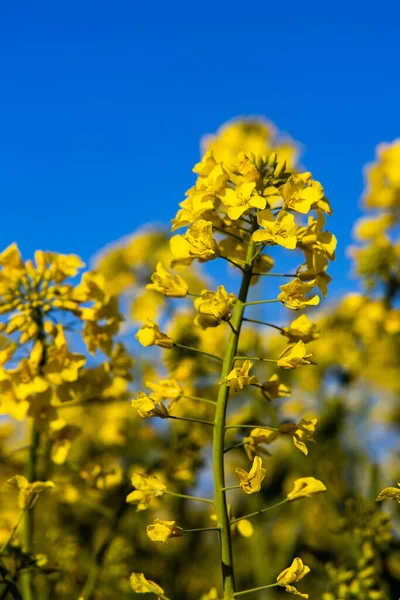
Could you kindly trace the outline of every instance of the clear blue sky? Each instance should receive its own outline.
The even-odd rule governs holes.
[[[400,136],[399,2],[334,2],[262,1],[149,2],[130,0],[40,0],[0,1],[0,181],[2,246],[16,240],[27,257],[37,247],[65,252],[76,251],[87,261],[101,246],[130,232],[147,221],[168,222],[192,180],[191,167],[198,158],[200,136],[216,130],[224,121],[239,115],[263,114],[305,145],[303,163],[321,180],[336,212],[329,225],[339,238],[339,258],[333,270],[336,292],[345,285],[348,263],[343,259],[362,188],[362,166],[373,158],[375,145]]]

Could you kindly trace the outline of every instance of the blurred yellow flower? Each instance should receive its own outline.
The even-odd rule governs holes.
[[[239,476],[241,489],[247,494],[250,494],[255,492],[259,492],[261,488],[261,484],[266,474],[266,469],[262,467],[262,459],[258,456],[254,456],[253,464],[249,472],[246,471],[240,467],[236,468],[235,473]]]
[[[396,499],[400,504],[400,483],[398,483],[399,488],[391,487],[384,488],[379,494],[377,498],[376,497],[376,501],[380,501],[388,499]]]
[[[291,492],[286,495],[289,500],[294,500],[299,499],[304,497],[308,497],[317,493],[326,491],[326,486],[319,480],[312,477],[306,477],[295,480],[293,488]]]
[[[156,266],[156,272],[152,274],[151,279],[152,283],[146,285],[146,289],[160,292],[168,297],[178,298],[182,298],[186,296],[188,291],[188,285],[182,277],[178,274],[171,275],[163,266],[161,262],[158,262]]]
[[[51,481],[37,481],[29,483],[27,479],[20,475],[16,475],[6,481],[8,483],[19,490],[18,503],[18,507],[23,510],[32,508],[36,503],[40,495],[41,495],[46,491],[54,488],[54,483]]]
[[[156,518],[153,524],[148,525],[146,529],[148,537],[153,541],[167,543],[168,539],[172,537],[180,537],[184,535],[184,530],[180,527],[176,525],[176,521],[171,521],[161,520]]]
[[[143,573],[132,573],[130,577],[130,585],[133,591],[137,593],[152,593],[156,595],[161,596],[164,594],[164,590],[157,584],[150,580],[147,580]]]
[[[137,394],[137,398],[132,400],[132,405],[137,411],[139,415],[143,418],[149,418],[154,416],[158,416],[162,418],[165,418],[169,416],[168,410],[162,403],[159,399],[154,399],[150,396],[148,396],[144,393],[139,391]]]
[[[147,475],[139,473],[133,473],[131,480],[132,484],[136,489],[127,496],[126,501],[128,503],[137,505],[137,511],[141,511],[147,509],[152,499],[156,497],[162,496],[164,492],[167,488],[155,475]]]
[[[173,340],[165,334],[161,332],[157,323],[155,323],[147,318],[145,324],[140,328],[135,336],[139,343],[145,347],[148,347],[154,345],[169,349],[173,347]]]
[[[293,561],[290,567],[281,572],[277,578],[277,582],[279,586],[285,587],[286,591],[295,595],[298,595],[303,598],[308,599],[308,594],[301,594],[294,586],[290,585],[299,581],[306,575],[310,572],[310,568],[303,563],[300,557],[296,557]]]
[[[280,355],[277,362],[278,367],[285,369],[294,369],[300,366],[307,365],[314,365],[316,364],[311,353],[307,354],[307,349],[303,341],[300,341],[295,344],[288,345],[283,351]]]
[[[232,388],[233,391],[237,392],[243,390],[244,385],[250,385],[258,382],[258,378],[255,376],[250,376],[249,372],[253,365],[252,361],[245,360],[242,366],[234,368],[227,376],[225,379],[220,382],[219,381],[220,385],[224,384]]]

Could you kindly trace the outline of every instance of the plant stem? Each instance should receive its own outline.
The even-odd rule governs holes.
[[[250,357],[240,356],[236,356],[235,358],[235,362],[237,360],[246,360],[255,361],[268,362],[277,363],[277,360],[275,359],[270,359],[258,357]]]
[[[31,483],[37,480],[37,460],[40,438],[40,434],[35,427],[34,419],[32,417],[30,437],[30,445],[28,459],[26,467],[26,479]],[[34,551],[33,541],[34,537],[34,507],[24,510],[24,517],[23,542],[25,551],[28,555],[32,555]],[[24,600],[35,600],[35,594],[33,584],[33,569],[29,567],[21,571],[21,584]]]
[[[211,531],[217,531],[220,529],[217,527],[206,527],[204,528],[186,529],[183,531],[186,533],[194,532]]]
[[[196,401],[200,401],[202,402],[211,404],[215,406],[216,404],[216,402],[214,400],[197,397],[183,394],[179,397],[190,399]]]
[[[276,583],[275,583],[273,584],[267,585],[254,588],[238,592],[234,593],[235,598],[237,596],[246,594],[270,588],[276,587],[280,584]]]
[[[206,503],[214,504],[214,501],[210,499],[203,498],[195,496],[188,495],[177,493],[168,490],[164,490],[163,494],[169,495],[181,498],[199,501]]]
[[[170,419],[186,421],[198,423],[207,425],[214,426],[214,423],[210,421],[202,420],[196,418],[184,417],[180,417],[169,415],[168,417],[164,417],[164,418],[168,418]]]
[[[80,595],[80,600],[93,600],[98,581],[100,577],[105,556],[115,536],[118,524],[129,504],[126,503],[126,490],[122,495],[122,500],[120,505],[109,528],[109,531],[103,542],[95,553],[93,564],[89,572],[87,579]]]
[[[247,302],[246,301],[245,306],[258,305],[265,304],[281,302],[277,299],[272,299],[270,300],[266,300]]]
[[[224,360],[220,357],[206,352],[193,347],[188,346],[174,342],[174,346],[204,355],[210,357],[214,359],[222,362]]]
[[[8,538],[0,550],[0,554],[3,554],[6,550],[11,542],[19,526],[24,515],[25,510],[22,510],[19,515],[17,520],[13,528],[10,533],[9,537]]]
[[[265,426],[259,425],[243,424],[240,424],[236,425],[229,425],[225,426],[225,429],[247,428],[254,428],[265,429],[273,431],[279,431],[279,429],[275,427]]]
[[[246,515],[231,520],[231,524],[232,524],[244,519],[248,519],[261,514],[275,508],[280,506],[290,501],[291,500],[287,498],[273,505]]]
[[[247,318],[243,318],[243,321],[267,326],[273,328],[274,328],[282,332],[285,330],[283,328],[273,324],[267,322],[254,319]]]
[[[218,394],[215,421],[213,447],[213,469],[216,513],[217,517],[217,524],[220,530],[220,546],[223,582],[224,600],[232,600],[235,592],[235,585],[231,533],[226,498],[224,464],[224,442],[227,406],[230,388],[225,385],[220,385]],[[234,366],[234,361],[237,350],[245,305],[252,277],[252,258],[255,249],[255,245],[250,237],[247,249],[245,265],[242,269],[243,273],[240,289],[231,321],[232,327],[221,372],[221,380],[225,379]],[[256,230],[257,224],[252,225],[252,231]]]

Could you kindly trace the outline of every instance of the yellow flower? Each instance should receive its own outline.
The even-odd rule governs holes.
[[[294,216],[284,211],[280,212],[275,220],[273,213],[269,210],[264,210],[257,213],[257,218],[259,225],[264,229],[255,231],[252,236],[253,241],[258,242],[265,242],[269,244],[277,244],[285,248],[290,249],[296,248],[297,241],[296,234],[296,226]]]
[[[279,191],[283,199],[283,205],[285,210],[293,210],[306,215],[312,208],[317,206],[320,201],[324,200],[324,190],[322,186],[319,182],[310,179],[311,175],[307,173],[300,175],[291,175],[285,184],[280,187]]]
[[[232,315],[231,308],[236,298],[234,294],[228,294],[224,286],[219,285],[216,292],[206,290],[201,292],[201,296],[195,300],[195,306],[199,313],[199,319],[195,321],[201,326],[205,328],[209,326],[213,326],[217,325],[222,321],[229,321]],[[207,318],[211,316],[211,320]]]
[[[180,527],[176,525],[176,521],[171,521],[161,520],[156,518],[153,524],[148,525],[146,529],[148,537],[153,541],[156,541],[166,543],[169,538],[174,537],[178,537],[183,536],[184,530]]]
[[[313,435],[319,422],[316,418],[309,420],[303,418],[298,424],[288,423],[282,423],[279,427],[279,433],[292,435],[294,444],[303,454],[308,455],[308,449],[305,442],[314,442]]]
[[[259,382],[257,376],[250,376],[249,372],[253,365],[252,361],[245,360],[242,366],[234,368],[220,384],[225,384],[230,387],[236,392],[243,390],[244,385],[248,385]]]
[[[385,488],[381,491],[376,499],[376,501],[380,501],[388,499],[396,499],[400,504],[400,489],[398,488],[392,487],[389,487]],[[396,484],[400,487],[400,483]]]
[[[262,383],[262,387],[261,392],[268,400],[281,397],[289,397],[291,394],[291,387],[281,382],[279,375],[273,374],[266,382]]]
[[[166,399],[177,400],[183,393],[183,389],[177,381],[172,378],[160,380],[157,382],[145,381],[145,386],[152,390],[153,394],[152,396],[158,398],[162,399]]]
[[[73,441],[83,430],[77,425],[67,423],[64,419],[59,419],[51,422],[50,424],[51,438],[52,442],[50,455],[52,462],[58,465],[64,464],[66,460]]]
[[[265,444],[269,444],[277,438],[279,434],[277,431],[270,430],[263,428],[255,428],[251,430],[249,437],[244,437],[242,441],[244,449],[249,460],[253,460],[253,459],[257,452],[263,452],[269,455],[269,452],[261,445]]]
[[[137,593],[152,593],[156,595],[160,596],[164,594],[164,590],[157,584],[151,580],[147,580],[143,573],[132,573],[130,577],[130,584],[133,591]]]
[[[287,327],[283,327],[283,333],[288,339],[290,343],[294,343],[300,341],[307,343],[319,338],[320,334],[320,330],[318,326],[310,321],[307,315],[303,314],[291,322],[291,324]]]
[[[251,208],[255,208],[264,209],[266,205],[266,199],[258,195],[255,189],[255,182],[246,182],[248,181],[238,184],[235,189],[227,188],[224,193],[220,198],[224,205],[228,207],[227,212],[230,219],[235,220],[239,219],[245,211]]]
[[[286,308],[296,311],[307,306],[315,306],[319,304],[320,299],[318,295],[314,295],[311,299],[306,299],[305,294],[311,291],[318,282],[314,280],[305,283],[297,277],[289,283],[280,286],[281,293],[278,296],[278,298]]]
[[[295,595],[298,595],[303,598],[308,599],[308,594],[301,594],[294,586],[290,585],[299,581],[306,575],[310,572],[310,568],[303,564],[302,560],[297,556],[293,561],[290,567],[281,572],[277,578],[277,582],[279,586],[285,587],[286,591]]]
[[[246,493],[249,494],[260,491],[262,482],[265,477],[266,473],[266,469],[262,467],[262,460],[260,456],[255,456],[253,463],[249,473],[240,467],[236,468],[235,472],[239,476],[241,489]]]
[[[169,349],[173,347],[173,340],[165,334],[161,332],[158,325],[149,319],[146,319],[146,323],[139,330],[135,336],[139,343],[145,347],[148,347],[154,345]]]
[[[214,259],[219,256],[219,251],[217,242],[213,239],[212,223],[203,219],[199,219],[190,226],[186,234],[173,236],[170,241],[170,248],[176,264],[190,264],[195,258],[202,262]]]
[[[64,382],[73,382],[77,380],[79,375],[80,370],[86,362],[86,356],[76,353],[70,353],[67,346],[67,343],[62,325],[56,325],[56,335],[54,339],[54,343],[48,350],[48,356],[43,371],[48,380],[55,385],[60,385]]]
[[[54,483],[51,481],[41,482],[43,481],[37,481],[30,483],[28,481],[25,477],[19,475],[15,475],[6,482],[19,490],[18,503],[18,507],[21,509],[31,509],[37,501],[40,495],[44,493],[47,490],[54,488]]]
[[[162,496],[166,489],[166,485],[159,481],[155,475],[147,475],[139,473],[133,473],[131,480],[132,484],[136,489],[127,496],[126,501],[128,503],[137,505],[137,511],[141,511],[147,509],[152,499],[156,497]]]
[[[168,297],[181,298],[186,297],[188,290],[188,285],[182,277],[178,274],[172,275],[164,268],[161,262],[157,262],[156,271],[150,278],[153,283],[146,285],[146,289],[150,290],[154,290],[162,293]]]
[[[299,227],[297,231],[298,246],[304,250],[310,252],[323,254],[331,260],[335,260],[335,251],[337,243],[336,237],[328,231],[322,231],[325,224],[325,218],[321,211],[317,211],[317,219],[309,216],[307,227]]]
[[[305,345],[303,341],[300,341],[295,344],[288,345],[283,351],[280,355],[277,362],[277,366],[284,369],[293,369],[305,365],[314,365],[316,364],[313,358],[312,354],[307,354],[307,350]]]
[[[144,393],[139,391],[137,394],[137,398],[132,400],[132,405],[137,411],[139,415],[143,418],[149,418],[154,416],[158,416],[162,418],[165,418],[169,416],[168,409],[158,399],[154,399],[150,396],[148,396]]]
[[[214,587],[210,589],[208,593],[202,595],[200,599],[201,600],[219,600],[220,598],[217,588]]]
[[[326,487],[321,481],[316,479],[313,477],[306,477],[295,480],[293,490],[287,494],[287,498],[292,501],[293,500],[299,499],[304,497],[308,497],[317,493],[326,491]]]

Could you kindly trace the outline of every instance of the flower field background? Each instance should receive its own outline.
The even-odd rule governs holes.
[[[270,122],[261,118],[233,120],[202,140],[200,161],[193,168],[193,186],[171,206],[171,231],[150,223],[98,252],[89,269],[77,255],[38,250],[33,257],[21,256],[17,241],[0,253],[0,412],[0,548],[0,598],[19,600],[126,600],[142,593],[168,600],[231,600],[237,596],[274,600],[292,594],[317,600],[390,600],[400,597],[399,447],[400,336],[399,269],[400,141],[379,144],[374,163],[366,166],[361,219],[352,225],[354,242],[347,255],[355,276],[354,289],[339,299],[329,300],[330,264],[334,260],[337,240],[328,223],[336,201],[301,163],[299,144],[281,135]]]

